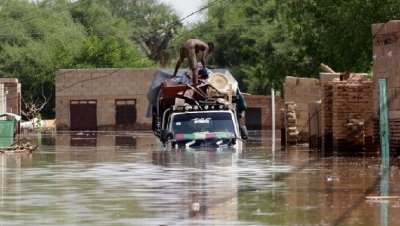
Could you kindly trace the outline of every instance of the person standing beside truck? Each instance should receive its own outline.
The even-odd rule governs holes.
[[[197,57],[199,52],[202,51],[203,53],[200,61],[204,67],[205,63],[205,57],[206,57],[208,53],[212,52],[214,48],[214,44],[211,42],[206,43],[202,41],[195,39],[188,39],[182,46],[180,50],[180,56],[175,67],[175,71],[174,72],[173,77],[175,77],[180,66],[184,59],[185,58],[187,58],[189,63],[189,67],[192,71],[193,81],[194,85],[198,83],[197,62]]]

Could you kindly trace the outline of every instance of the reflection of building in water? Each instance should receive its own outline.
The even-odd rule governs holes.
[[[23,164],[29,164],[32,160],[32,153],[13,153],[8,155],[0,153],[0,212],[0,216],[4,216],[3,215],[4,211],[8,212],[5,208],[5,203],[9,202],[9,200],[13,200],[13,204],[10,206],[13,206],[14,214],[21,214],[21,195],[22,191],[21,184],[21,168]],[[2,225],[2,218],[0,217],[0,225]],[[8,169],[11,169],[8,173]],[[6,178],[8,174],[9,178]]]
[[[180,199],[175,201],[176,202],[173,206],[179,206],[180,213],[184,218],[197,219],[230,220],[236,221],[238,218],[238,200],[237,193],[238,189],[237,168],[237,155],[229,151],[222,152],[212,151],[196,151],[192,152],[186,151],[178,151],[174,152],[152,152],[152,164],[168,167],[179,168],[180,180],[185,182],[180,182],[178,190]],[[175,209],[170,211],[177,211]]]
[[[93,161],[113,161],[117,157],[116,152],[130,149],[135,150],[144,150],[154,145],[154,136],[134,136],[127,134],[123,134],[88,132],[80,132],[78,133],[69,133],[55,137],[56,159],[63,161],[80,160],[84,161],[88,160]]]
[[[257,148],[272,147],[272,137],[273,135],[272,130],[263,130],[259,131],[255,130],[253,131],[249,131],[249,138],[247,141],[243,143],[244,149],[249,148]],[[280,139],[281,134],[280,131],[276,130],[275,133],[275,150],[278,150],[282,148],[281,142]]]
[[[116,136],[115,139],[115,146],[126,147],[136,147],[136,138],[132,136]]]
[[[87,146],[96,147],[97,145],[97,133],[80,133],[72,134],[71,132],[70,137],[70,146]]]
[[[1,154],[0,155],[0,216],[3,216],[4,214],[4,203],[5,187],[5,183],[6,177],[5,179],[6,171],[6,160],[5,155]],[[2,225],[2,218],[0,218],[0,225]]]

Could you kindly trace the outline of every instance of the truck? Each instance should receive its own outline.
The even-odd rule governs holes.
[[[180,80],[180,76],[185,76],[182,69],[179,70],[177,75],[172,81],[173,69],[158,69],[147,94],[149,104],[147,116],[152,116],[152,129],[155,136],[157,137],[164,147],[168,145],[172,148],[230,148],[241,149],[243,141],[248,140],[248,133],[245,125],[240,125],[240,120],[244,115],[246,107],[243,96],[235,83],[238,84],[228,70],[222,69],[213,69],[209,79],[204,78],[199,80],[199,84],[176,84],[176,80]],[[212,78],[217,78],[220,83],[216,83]],[[226,83],[221,87],[221,80]]]

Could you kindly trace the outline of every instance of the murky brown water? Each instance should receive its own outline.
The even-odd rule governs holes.
[[[150,133],[114,134],[86,134],[72,137],[68,134],[42,135],[41,140],[34,136],[30,136],[30,142],[42,144],[34,154],[19,153],[0,154],[0,225],[182,225],[397,225],[400,220],[400,198],[380,200],[365,198],[372,196],[400,196],[400,161],[392,160],[392,168],[381,172],[379,156],[354,155],[350,156],[329,155],[316,151],[310,151],[305,147],[292,147],[281,150],[279,139],[274,152],[271,143],[271,131],[264,131],[260,133],[251,133],[251,139],[240,154],[229,150],[219,151],[163,151]]]

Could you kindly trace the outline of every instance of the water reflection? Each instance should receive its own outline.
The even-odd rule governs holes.
[[[130,136],[116,136],[115,141],[115,146],[126,147],[136,147],[137,143],[136,142],[136,137]]]
[[[97,145],[97,133],[86,133],[80,132],[82,133],[77,133],[71,134],[70,139],[70,146],[91,146],[96,147]]]
[[[239,153],[228,151],[162,151],[156,144],[153,136],[146,134],[96,134],[96,142],[70,144],[75,134],[59,134],[55,136],[42,136],[42,145],[37,152],[30,154],[6,154],[0,155],[1,176],[0,225],[184,225],[396,225],[400,218],[397,213],[400,207],[399,199],[385,202],[368,202],[365,196],[397,196],[400,192],[398,162],[383,172],[379,156],[326,154],[299,146],[273,150],[268,132],[259,134]],[[84,134],[78,135],[87,137],[94,138]]]
[[[388,197],[389,195],[389,165],[382,167],[380,186],[380,194],[382,198]],[[388,215],[389,203],[385,201],[381,204],[380,211],[380,224],[381,226],[385,226],[388,225]]]
[[[237,221],[237,166],[237,157],[236,153],[219,151],[195,152],[178,151],[173,153],[165,152],[153,152],[152,155],[153,164],[166,167],[170,170],[174,170],[180,174],[178,178],[187,179],[178,187],[181,198],[176,205],[184,205],[179,209],[187,209],[187,213],[181,216],[191,219],[223,219],[233,221]]]

